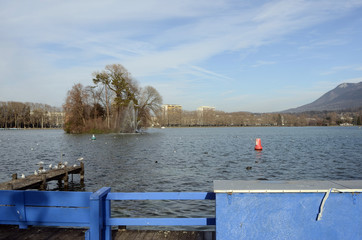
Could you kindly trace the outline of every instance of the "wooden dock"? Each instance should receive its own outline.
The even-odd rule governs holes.
[[[22,240],[30,240],[32,239],[41,240],[45,239],[50,240],[84,240],[85,236],[86,229],[68,228],[40,227],[31,227],[27,229],[21,229],[17,226],[0,225],[0,240],[7,240],[11,239]],[[112,240],[156,240],[160,239],[177,240],[210,240],[215,239],[215,232],[193,231],[175,231],[153,230],[112,230]]]
[[[51,169],[47,171],[40,173],[27,176],[24,178],[18,178],[17,174],[13,174],[11,181],[0,183],[0,190],[18,190],[35,189],[46,190],[47,182],[57,180],[61,184],[63,180],[65,190],[68,186],[69,176],[71,174],[80,174],[80,180],[82,184],[84,181],[84,165],[82,161],[80,166],[64,166],[61,168],[55,169]]]

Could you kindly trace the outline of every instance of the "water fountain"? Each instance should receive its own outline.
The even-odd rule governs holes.
[[[138,110],[135,105],[133,101],[130,101],[130,102],[127,107],[124,111],[124,115],[121,127],[121,133],[136,133],[138,130],[138,126],[140,122],[140,121],[137,120],[138,116]]]

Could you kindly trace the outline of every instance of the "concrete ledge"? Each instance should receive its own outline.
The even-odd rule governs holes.
[[[228,180],[214,180],[214,192],[217,193],[283,193],[314,192],[362,192],[362,180],[356,180],[320,181],[309,180],[297,181],[254,181],[234,180],[236,181]]]

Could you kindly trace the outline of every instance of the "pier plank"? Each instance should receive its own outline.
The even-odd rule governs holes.
[[[40,227],[30,227],[27,229],[19,229],[18,226],[8,225],[0,225],[0,240],[59,240],[84,240],[86,229],[68,228]],[[120,231],[114,230],[112,233],[112,240],[156,240],[160,239],[177,240],[203,240],[205,232],[189,231],[174,231],[152,230],[124,230]]]
[[[45,227],[31,227],[27,229],[19,229],[19,226],[0,225],[0,240],[57,240],[61,239],[68,240],[84,240],[85,233],[86,229],[63,228]]]

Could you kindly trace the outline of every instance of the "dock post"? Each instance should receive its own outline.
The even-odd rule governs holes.
[[[16,180],[17,178],[17,173],[13,173],[15,174],[12,174],[12,180]]]
[[[65,168],[65,175],[63,179],[64,183],[64,187],[66,191],[68,188],[68,179],[69,181],[68,170],[66,166]]]
[[[42,191],[46,190],[47,186],[47,179],[46,175],[42,175],[42,182],[40,186],[40,190]]]
[[[13,184],[9,182],[8,184],[7,182],[6,189],[9,190],[13,190]]]
[[[58,185],[60,189],[62,185],[62,179],[60,178],[58,178]],[[58,169],[60,169],[61,168],[62,162],[59,162],[58,165]]]
[[[80,175],[80,183],[83,184],[84,184],[84,164],[82,161],[80,164],[81,168]]]

